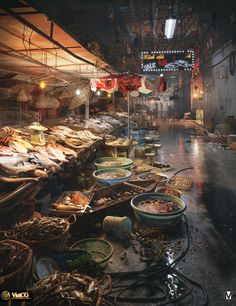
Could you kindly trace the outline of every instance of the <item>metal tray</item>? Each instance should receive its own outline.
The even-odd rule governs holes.
[[[150,192],[155,190],[157,183],[155,180],[151,180],[147,181],[133,181],[117,184],[109,187],[105,187],[97,189],[90,193],[89,191],[86,195],[90,195],[92,199],[88,208],[84,213],[79,213],[73,212],[77,218],[77,225],[89,225],[94,224],[101,221],[108,215],[118,215],[124,213],[124,209],[125,210],[131,211],[128,205],[130,201],[135,195],[140,194],[146,192]],[[120,198],[119,196],[107,205],[99,206],[95,208],[94,202],[104,197],[110,197],[111,195],[115,195],[121,192],[121,191],[128,191],[135,190],[138,192],[129,196]],[[52,209],[50,209],[50,215],[59,216],[67,216],[71,214],[71,212]]]
[[[84,207],[84,208],[80,210],[79,208],[76,212],[76,210],[58,210],[52,207],[51,207],[50,211],[65,212],[66,212],[66,215],[76,214],[83,214],[87,209],[90,205],[93,195],[93,193],[84,193],[80,191],[82,194],[86,195],[89,199],[88,203]],[[57,200],[56,202],[51,205],[62,203],[64,202],[64,198],[68,196],[70,196],[70,197],[76,194],[79,191],[65,191]]]
[[[188,191],[191,190],[193,184],[193,180],[189,177],[185,176],[174,176],[166,185],[166,187],[169,187],[184,190]]]

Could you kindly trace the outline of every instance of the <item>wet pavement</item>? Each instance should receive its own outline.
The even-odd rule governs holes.
[[[176,171],[189,166],[193,166],[195,168],[184,172],[180,175],[192,176],[194,182],[194,186],[191,192],[184,197],[188,206],[186,213],[190,227],[191,237],[191,247],[186,257],[178,266],[181,272],[201,283],[207,290],[209,297],[209,305],[215,306],[236,305],[236,235],[236,152],[226,150],[214,144],[208,144],[200,128],[193,123],[184,121],[186,122],[164,123],[161,126],[161,140],[162,148],[159,152],[158,160],[162,162],[167,162],[175,167]],[[226,291],[231,291],[235,293],[231,300],[226,300]],[[195,299],[195,301],[188,304],[199,306],[202,302]]]
[[[201,284],[206,289],[209,299],[209,303],[204,305],[204,296],[200,289],[194,286],[193,294],[186,299],[171,305],[186,306],[236,306],[236,224],[235,220],[236,198],[236,168],[235,164],[236,158],[236,152],[226,150],[216,145],[209,144],[206,140],[202,130],[194,122],[184,122],[162,123],[160,131],[160,141],[162,146],[158,153],[157,161],[168,163],[173,166],[173,170],[162,173],[169,177],[179,170],[191,166],[195,168],[179,174],[191,177],[194,183],[191,191],[185,192],[182,197],[188,207],[185,213],[189,224],[190,242],[190,247],[186,255],[175,267],[177,271]],[[114,252],[112,257],[107,266],[107,272],[118,272],[139,271],[147,267],[133,250],[132,246],[125,246],[124,241],[116,242],[103,234],[99,226],[88,230],[95,235],[108,240],[113,244]],[[174,244],[168,248],[174,252],[164,259],[170,263],[173,259],[177,258],[186,247],[187,229],[183,220],[182,226],[167,238]],[[127,210],[123,208],[117,215],[128,215],[134,220],[133,216],[129,214],[129,204]],[[179,251],[173,246],[181,240],[183,244]],[[149,303],[135,304],[136,305],[155,306],[161,304]],[[133,303],[119,303],[117,305],[134,306]],[[131,290],[132,297],[138,297],[140,292],[135,293]],[[134,228],[138,229],[141,225],[134,221]],[[158,281],[158,277],[151,281]],[[77,231],[81,234],[81,230]],[[227,299],[227,291],[229,299]]]

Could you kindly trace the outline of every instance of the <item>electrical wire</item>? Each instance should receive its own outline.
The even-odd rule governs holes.
[[[26,53],[27,58],[28,56],[28,51],[26,47],[25,40],[25,24],[23,27],[22,40],[22,42],[24,46]]]
[[[33,29],[32,29],[30,34],[29,37],[29,42],[28,40],[29,48],[29,53],[31,58],[32,58],[31,47],[31,37],[33,33]]]
[[[182,215],[184,216],[185,225],[187,240],[187,245],[185,249],[171,264],[167,265],[161,264],[157,264],[140,271],[136,271],[119,273],[112,273],[108,274],[112,277],[112,289],[121,289],[113,298],[114,306],[119,304],[116,302],[131,302],[142,303],[146,302],[149,303],[156,302],[156,298],[148,298],[150,299],[142,298],[122,298],[121,295],[126,291],[141,285],[141,281],[142,282],[149,278],[154,276],[159,275],[164,272],[173,274],[178,276],[201,290],[204,296],[204,300],[202,304],[199,304],[199,306],[207,306],[209,301],[208,300],[208,295],[206,290],[201,284],[196,281],[189,278],[182,274],[174,268],[186,255],[188,253],[190,246],[190,234],[188,221],[186,215]],[[125,278],[129,278],[132,277],[136,280],[128,285],[114,285],[118,281],[125,280]],[[192,293],[192,289],[185,293],[186,294],[176,298],[173,303],[175,303],[187,297]],[[170,302],[159,304],[159,306],[170,305],[173,301],[168,301]],[[105,297],[112,299],[108,292],[107,296],[105,293]]]

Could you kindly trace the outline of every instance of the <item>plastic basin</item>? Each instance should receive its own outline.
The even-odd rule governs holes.
[[[94,161],[94,163],[97,170],[111,168],[120,168],[130,170],[131,167],[133,163],[131,159],[120,157],[103,157],[98,159]],[[103,165],[104,162],[109,162],[112,164],[110,165]],[[118,164],[121,163],[120,165]],[[117,166],[116,164],[117,162]]]
[[[129,180],[131,176],[131,172],[129,170],[117,168],[106,168],[108,169],[103,169],[94,171],[93,175],[95,179],[98,184],[104,186],[108,186],[124,182]],[[119,174],[120,176],[116,178],[105,178],[101,176],[108,174],[107,175],[114,173],[114,172]]]
[[[183,212],[186,210],[186,203],[181,199],[177,197],[165,194],[157,193],[144,193],[134,197],[131,201],[131,206],[134,212],[136,219],[140,222],[147,225],[152,226],[171,226],[176,224],[180,222],[182,219]],[[153,213],[145,212],[138,208],[137,205],[146,201],[153,200],[159,200],[164,200],[171,201],[175,203],[179,206],[180,209],[178,211],[170,213]]]
[[[113,248],[111,244],[107,241],[102,239],[92,238],[87,238],[89,239],[84,239],[77,242],[71,246],[72,251],[73,250],[85,250],[89,252],[94,260],[98,263],[102,265],[106,265],[108,261],[111,257],[113,253]]]

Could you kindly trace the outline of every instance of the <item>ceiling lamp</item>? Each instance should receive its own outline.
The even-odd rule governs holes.
[[[175,29],[177,19],[173,17],[171,18],[166,19],[165,24],[165,35],[167,39],[171,39],[173,37]]]

